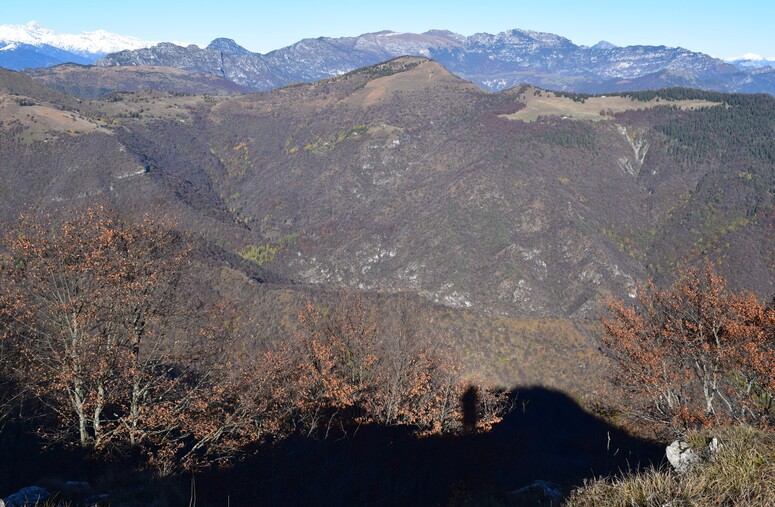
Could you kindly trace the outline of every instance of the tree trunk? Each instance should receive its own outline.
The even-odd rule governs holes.
[[[130,444],[135,447],[138,444],[137,433],[139,419],[141,396],[141,391],[139,378],[138,379],[137,373],[133,380],[131,401],[130,404]]]
[[[95,447],[99,447],[102,443],[102,436],[101,413],[104,407],[105,399],[104,401],[105,393],[103,385],[101,381],[98,385],[97,394],[97,398],[96,398],[92,424],[94,433],[94,443]]]
[[[89,439],[87,420],[84,404],[85,404],[83,389],[80,381],[76,381],[73,392],[73,401],[74,409],[78,418],[79,426],[79,440],[81,447],[85,448],[89,446]]]

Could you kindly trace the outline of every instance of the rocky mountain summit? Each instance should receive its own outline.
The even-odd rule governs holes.
[[[301,81],[308,82],[344,74],[358,68],[405,55],[433,58],[460,77],[491,91],[507,89],[524,82],[555,90],[594,93],[685,86],[731,92],[775,92],[775,71],[771,68],[740,68],[702,53],[663,46],[634,46],[620,47],[603,41],[591,47],[575,45],[571,40],[554,34],[515,29],[495,34],[480,33],[466,36],[443,30],[434,30],[419,34],[387,31],[365,34],[355,37],[305,39],[294,44],[265,54],[253,53],[229,39],[217,39],[204,49],[193,45],[185,47],[164,43],[146,49],[122,51],[108,56],[96,63],[101,66],[158,65],[223,76],[243,86],[262,91]]]

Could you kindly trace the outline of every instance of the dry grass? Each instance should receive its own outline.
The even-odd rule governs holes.
[[[60,109],[49,104],[38,104],[33,98],[22,96],[13,96],[0,93],[0,126],[13,128],[15,124],[23,127],[25,132],[22,140],[26,142],[51,138],[62,134],[71,136],[98,131],[105,133],[109,131],[100,127],[98,123],[81,115],[77,112]]]
[[[775,506],[775,434],[743,427],[735,427],[694,434],[689,439],[689,443],[698,450],[707,449],[706,442],[713,436],[717,436],[724,447],[711,458],[682,475],[666,469],[649,471],[636,475],[613,479],[603,479],[593,482],[574,492],[565,504],[570,507],[607,506],[636,507],[731,506]]]
[[[463,81],[453,75],[437,62],[405,58],[400,61],[418,62],[417,66],[409,70],[382,77],[368,81],[363,88],[347,98],[346,103],[362,107],[367,107],[387,98],[390,94],[404,92],[413,92],[447,86],[453,86],[467,88],[473,91],[478,91],[475,85]]]
[[[720,103],[700,100],[689,100],[661,101],[653,100],[645,102],[622,96],[600,96],[587,98],[584,102],[576,102],[569,98],[555,95],[554,93],[530,87],[517,97],[518,101],[525,103],[526,107],[515,113],[501,116],[509,119],[529,122],[534,121],[540,116],[554,116],[568,119],[597,121],[601,120],[612,119],[610,114],[623,112],[629,110],[643,109],[666,105],[673,106],[683,109],[695,109],[720,105]],[[606,115],[600,115],[601,111],[605,111]]]
[[[38,141],[55,141],[63,136],[75,136],[93,133],[112,134],[111,127],[116,127],[127,121],[153,121],[161,119],[177,121],[185,123],[191,120],[191,110],[203,106],[206,99],[202,96],[176,96],[163,92],[147,91],[131,94],[117,94],[115,100],[105,101],[84,102],[82,111],[70,109],[25,95],[11,95],[0,92],[0,129],[19,129],[15,136],[24,143]],[[207,100],[215,101],[219,98],[209,98]]]

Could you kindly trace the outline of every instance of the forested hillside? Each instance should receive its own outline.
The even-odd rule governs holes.
[[[222,96],[148,90],[84,100],[47,88],[20,74],[0,70],[0,218],[2,225],[1,358],[14,374],[0,379],[10,431],[37,428],[41,442],[81,447],[86,454],[124,459],[161,477],[248,461],[236,474],[266,466],[271,477],[251,491],[275,495],[274,483],[299,493],[298,500],[315,497],[294,471],[309,453],[336,463],[325,478],[331,485],[378,484],[374,479],[339,474],[387,439],[397,442],[395,452],[361,473],[378,475],[385,465],[395,472],[382,498],[405,502],[419,487],[406,479],[425,469],[394,465],[418,452],[432,461],[460,453],[474,462],[476,445],[495,450],[487,470],[448,469],[427,500],[449,499],[456,480],[478,494],[554,473],[566,493],[592,470],[603,475],[637,457],[654,458],[655,448],[616,429],[614,420],[653,438],[692,427],[771,416],[771,298],[775,291],[775,99],[766,95],[721,94],[679,88],[598,96],[553,92],[525,85],[496,93],[485,92],[425,58],[403,57],[322,81],[292,85],[261,94]],[[683,378],[681,403],[649,412],[650,393],[637,390],[667,377],[611,378],[616,366],[653,358],[654,350],[616,349],[636,335],[662,344],[669,325],[685,331],[704,325],[666,318],[667,302],[706,292],[696,268],[707,266],[720,298],[695,305],[720,319],[713,340],[698,339],[696,351],[716,351],[701,376]],[[550,416],[579,422],[564,446],[545,441]],[[542,452],[552,457],[530,469],[523,461]],[[701,398],[710,384],[728,404]],[[362,427],[369,445],[346,447]],[[625,414],[622,403],[636,407],[649,424]],[[622,454],[613,453],[605,435],[621,444]],[[678,370],[693,371],[671,355]]]

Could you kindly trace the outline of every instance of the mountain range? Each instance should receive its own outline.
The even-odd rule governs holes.
[[[305,39],[293,45],[264,54],[251,53],[229,39],[217,39],[205,48],[194,46],[183,47],[166,43],[138,50],[129,50],[109,55],[96,63],[100,66],[158,65],[223,76],[241,85],[263,91],[301,81],[311,81],[343,74],[354,69],[404,55],[427,57],[436,60],[453,73],[487,90],[496,91],[527,83],[550,89],[589,93],[596,93],[684,86],[722,91],[763,92],[775,93],[775,68],[743,69],[704,54],[666,46],[634,46],[620,47],[604,42],[589,47],[576,45],[568,39],[554,34],[514,29],[494,35],[482,33],[467,37],[447,31],[435,30],[420,34],[384,31],[354,37]]]
[[[70,63],[18,72],[0,68],[0,253],[6,254],[21,216],[47,217],[41,233],[71,212],[104,205],[123,223],[146,220],[176,228],[187,252],[184,271],[174,286],[186,308],[170,308],[168,320],[187,324],[205,312],[220,327],[239,332],[238,356],[278,358],[280,367],[306,345],[294,339],[306,335],[316,370],[315,349],[328,332],[356,338],[334,341],[344,376],[352,375],[351,358],[380,362],[399,375],[399,393],[416,342],[429,338],[461,359],[451,376],[491,387],[518,388],[516,410],[489,434],[423,438],[405,454],[394,453],[403,436],[364,424],[339,441],[345,450],[341,460],[293,437],[287,447],[273,438],[265,466],[251,459],[238,475],[211,475],[211,482],[225,485],[216,502],[231,498],[231,484],[256,484],[255,477],[268,477],[243,504],[298,488],[316,502],[339,504],[350,485],[372,500],[388,469],[402,471],[392,483],[415,485],[403,477],[436,478],[443,462],[490,491],[514,504],[514,471],[528,470],[542,480],[565,476],[565,464],[597,474],[583,457],[596,448],[604,474],[639,460],[619,443],[619,432],[600,421],[618,422],[633,394],[611,383],[612,363],[605,353],[601,319],[611,301],[634,303],[648,281],[666,288],[687,268],[712,264],[734,290],[750,290],[759,301],[775,295],[775,97],[764,93],[728,93],[662,85],[686,82],[717,88],[766,86],[772,67],[743,70],[702,54],[666,47],[620,48],[604,42],[587,49],[555,35],[516,31],[469,37],[438,31],[418,35],[383,32],[347,39],[313,39],[261,56],[227,39],[216,39],[206,49],[167,43],[105,55],[98,65]],[[360,337],[373,333],[371,321],[384,330],[377,351],[400,351],[382,360],[358,344]],[[169,344],[208,341],[209,334],[174,331],[160,335]],[[125,475],[94,461],[94,469],[116,477],[144,506],[148,501]],[[308,472],[317,467],[345,480],[322,498],[318,485],[341,483]],[[387,468],[353,466],[386,449]],[[317,308],[325,319],[309,328],[303,308]],[[35,267],[25,259],[6,257],[16,273]],[[162,374],[195,381],[164,360]],[[565,441],[555,442],[569,427],[581,428]],[[269,399],[296,391],[273,388]],[[115,244],[121,250],[133,237],[121,236]],[[55,468],[68,461],[41,457]],[[548,89],[511,80],[545,82]],[[12,452],[4,468],[19,466]],[[416,469],[402,465],[423,455]],[[448,448],[439,458],[425,449]],[[613,90],[592,95],[569,90]],[[458,449],[475,449],[470,461]],[[217,302],[218,314],[202,311]],[[36,461],[24,466],[39,474]],[[626,91],[629,86],[661,89]],[[406,52],[425,55],[389,57]]]
[[[310,291],[337,289],[389,297],[406,294],[435,327],[453,335],[471,368],[507,385],[519,382],[577,389],[600,365],[599,344],[590,328],[610,297],[629,300],[647,278],[669,283],[679,268],[714,260],[736,288],[752,289],[762,298],[775,293],[775,186],[775,98],[765,95],[727,94],[683,89],[590,96],[552,92],[525,85],[492,94],[454,75],[433,59],[403,57],[335,77],[254,94],[225,97],[149,91],[111,94],[98,101],[80,100],[53,90],[18,72],[0,71],[0,220],[10,221],[29,206],[42,210],[104,202],[130,218],[147,213],[173,220],[215,251],[261,263],[273,273],[256,275],[233,263],[202,272],[223,294],[231,294],[271,332]],[[273,289],[255,279],[278,280]]]
[[[73,35],[59,35],[32,23],[22,27],[0,25],[0,66],[12,69],[48,67],[65,62],[111,67],[116,66],[166,67],[223,78],[234,83],[243,89],[265,91],[297,82],[310,82],[347,73],[353,70],[404,55],[426,57],[436,60],[456,75],[490,91],[497,91],[528,83],[547,89],[587,93],[606,93],[680,86],[728,92],[775,93],[775,70],[766,59],[750,54],[728,62],[686,49],[661,46],[617,46],[603,41],[591,47],[577,45],[568,39],[554,34],[515,29],[495,34],[480,33],[466,36],[443,30],[433,30],[420,34],[385,31],[352,37],[304,39],[292,45],[264,54],[251,52],[230,39],[219,37],[203,48],[193,45],[183,46],[168,42],[158,44],[99,31]],[[34,75],[61,90],[83,88],[86,96],[95,92],[85,90],[87,84],[101,79],[99,70],[91,71],[89,80],[81,81],[82,72],[48,71],[37,69]],[[117,84],[116,91],[136,89],[129,82],[124,88]]]

